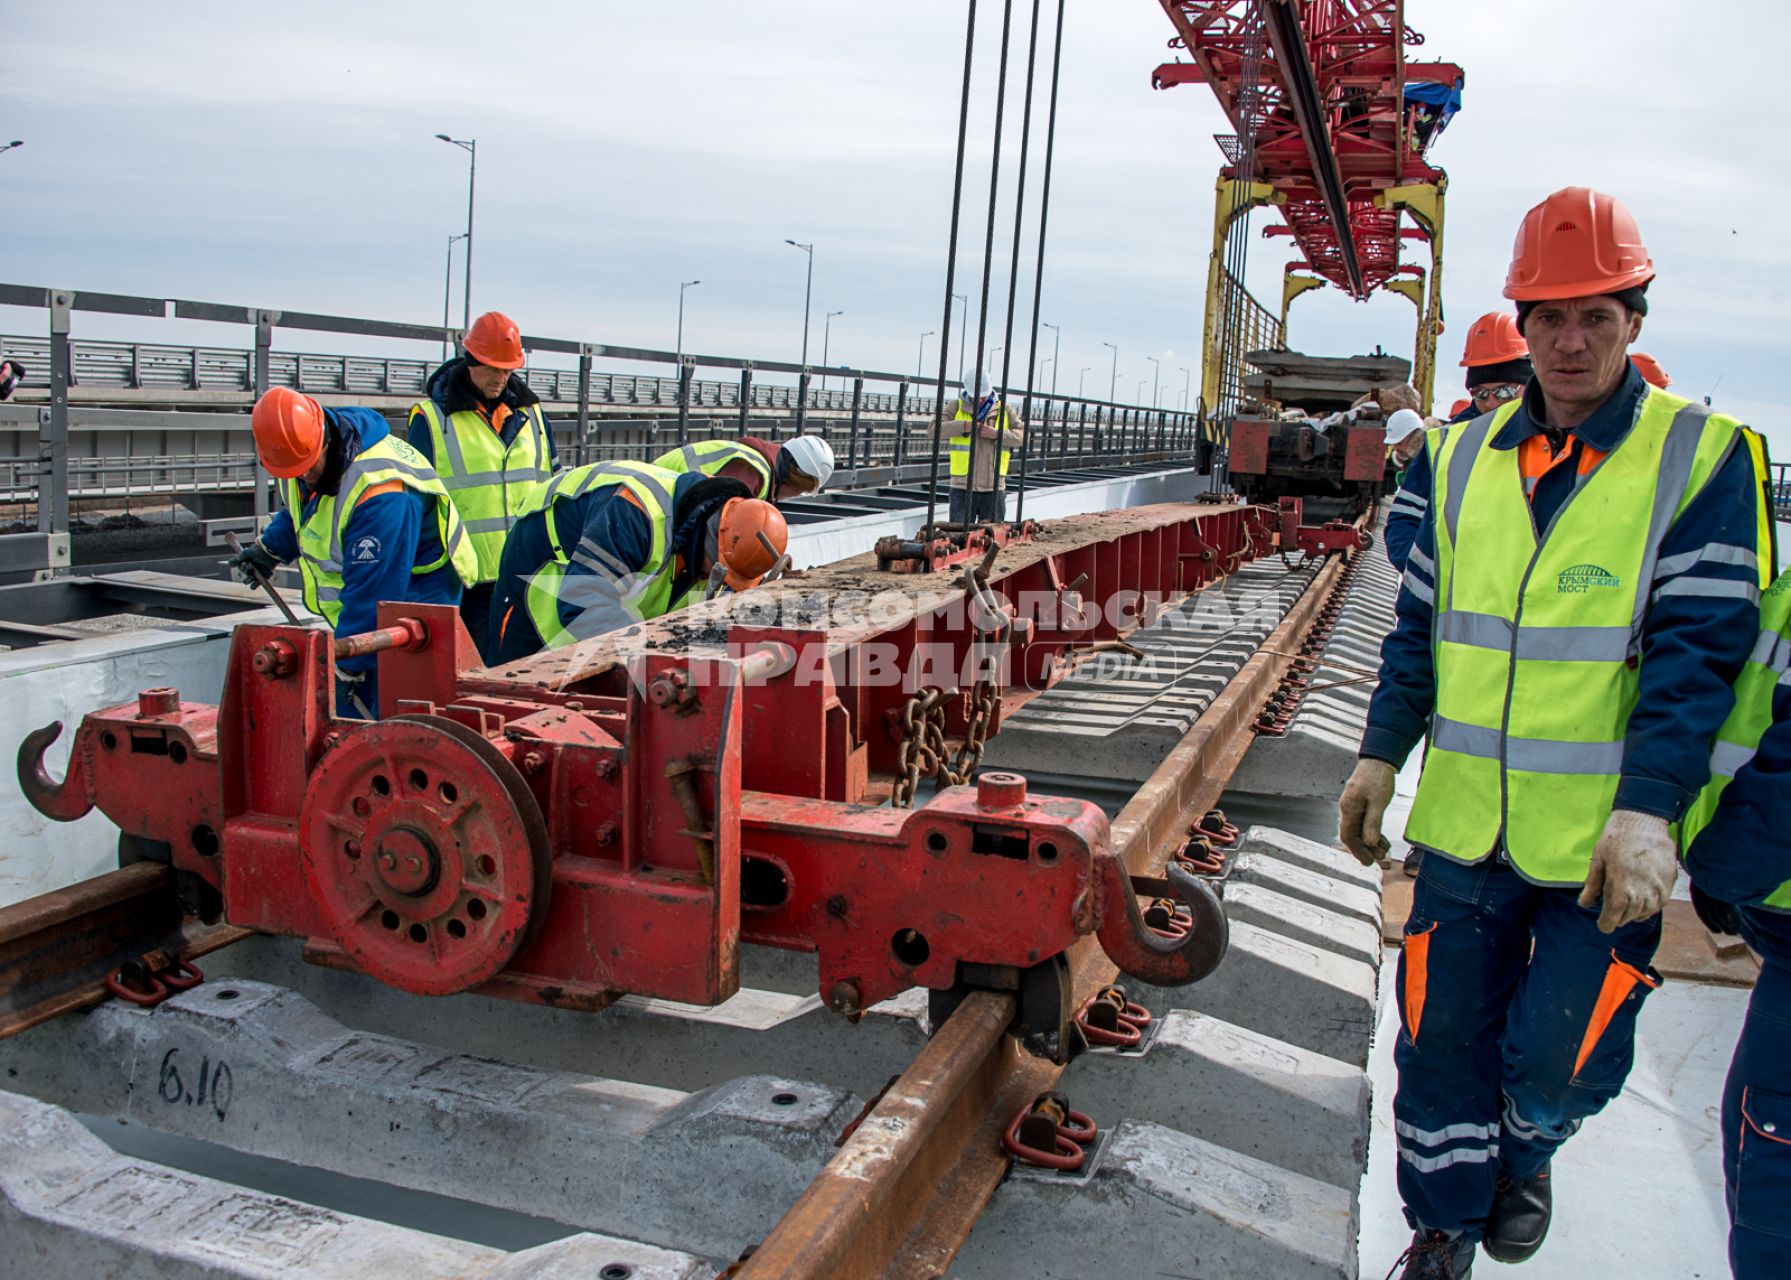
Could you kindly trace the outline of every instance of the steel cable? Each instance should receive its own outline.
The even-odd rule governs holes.
[[[993,444],[998,460],[1004,444],[1002,436],[1011,411],[1006,398],[1009,393],[1013,347],[1013,335],[1026,196],[1026,180],[1029,158],[1031,121],[1033,109],[1041,0],[1033,0],[1026,75],[1014,221],[1000,388],[1000,412],[997,418],[997,437]],[[1000,470],[998,461],[991,474],[990,493],[1004,493],[1006,476]],[[1037,358],[1035,350],[1029,356],[1028,396],[1033,382],[1030,361]],[[1033,339],[1036,344],[1036,311]],[[973,471],[971,478],[973,493],[975,476]]]
[[[1066,0],[1059,0],[1056,26],[1042,191],[1033,308],[1033,322],[1028,364],[1029,376],[1023,416],[1030,425],[1035,386],[1042,296],[1042,287],[1052,180]],[[1023,521],[1030,434],[1022,440],[1016,521]],[[1066,415],[1063,425],[1067,441],[1068,421]],[[1062,372],[1054,368],[1054,379]]]
[[[948,368],[949,341],[954,304],[955,274],[966,151],[970,97],[974,59],[977,0],[969,0],[959,129],[952,206],[943,320],[941,329],[939,371],[936,387],[925,531],[929,537],[936,520],[937,485],[943,428],[943,410]]]
[[[997,219],[1006,86],[1011,37],[1012,0],[1005,0],[995,110],[990,179],[990,187],[978,329],[978,356],[975,366],[975,375],[964,389],[965,398],[971,405],[970,443],[965,492],[965,525],[975,524],[973,501],[976,464],[981,435],[981,424],[976,419],[976,403],[986,371],[984,363],[989,300],[994,262],[994,240]]]

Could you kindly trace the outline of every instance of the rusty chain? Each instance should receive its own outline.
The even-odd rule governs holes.
[[[905,702],[900,716],[902,732],[899,748],[898,774],[892,794],[892,805],[901,808],[913,808],[921,778],[944,776],[949,783],[957,781],[946,764],[947,754],[944,732],[945,707],[959,694],[957,690],[928,689],[916,694]]]

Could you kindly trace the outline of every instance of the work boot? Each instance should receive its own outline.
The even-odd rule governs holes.
[[[1485,1237],[1482,1244],[1489,1256],[1503,1263],[1523,1262],[1537,1252],[1546,1237],[1552,1213],[1552,1193],[1549,1168],[1545,1166],[1535,1177],[1520,1181],[1502,1171],[1498,1174]]]
[[[1414,846],[1408,849],[1402,864],[1403,873],[1409,877],[1415,877],[1419,874],[1424,853],[1422,849]]]
[[[1452,1236],[1444,1232],[1421,1230],[1414,1232],[1413,1242],[1393,1265],[1399,1272],[1399,1280],[1470,1280],[1475,1253],[1475,1243],[1460,1236]],[[1387,1280],[1393,1280],[1393,1271],[1389,1270]]]

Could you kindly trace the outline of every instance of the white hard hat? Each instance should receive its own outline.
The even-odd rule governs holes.
[[[976,376],[976,395],[979,399],[991,395],[991,384],[988,371],[978,369]]]
[[[1402,408],[1393,412],[1387,420],[1385,435],[1385,442],[1390,445],[1399,443],[1415,432],[1423,430],[1425,426],[1423,418],[1414,410]]]
[[[789,456],[791,465],[807,475],[815,478],[817,492],[826,486],[835,469],[835,459],[832,449],[825,439],[817,435],[803,434],[783,443],[782,451]]]

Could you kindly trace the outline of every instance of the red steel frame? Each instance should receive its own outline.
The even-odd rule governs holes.
[[[20,782],[40,811],[68,821],[98,806],[127,833],[166,845],[174,872],[203,884],[214,914],[239,927],[307,938],[307,956],[428,995],[463,990],[591,1010],[626,992],[712,1005],[737,991],[740,940],[819,953],[822,993],[847,1016],[914,984],[944,991],[974,973],[1032,970],[1092,932],[1121,969],[1162,986],[1197,980],[1223,955],[1224,917],[1204,884],[1172,877],[1197,926],[1177,942],[1148,930],[1100,809],[1079,801],[1026,795],[1023,779],[985,773],[976,786],[947,787],[914,811],[881,805],[901,758],[901,710],[915,694],[987,675],[1001,709],[1053,683],[1073,650],[1126,633],[1160,607],[1274,548],[1274,513],[1262,507],[1164,506],[1070,519],[992,556],[985,578],[878,574],[868,556],[649,624],[619,642],[609,638],[484,671],[451,608],[382,605],[379,678],[388,720],[372,725],[330,716],[332,639],[326,630],[246,625],[236,632],[221,706],[184,703],[169,689],[84,718],[62,783],[44,773],[43,753],[61,725],[34,732],[20,750]],[[809,626],[804,602],[883,587],[896,607]],[[948,732],[966,729],[962,697]]]
[[[1422,230],[1401,227],[1399,207],[1380,208],[1374,199],[1380,191],[1401,184],[1442,182],[1444,176],[1412,142],[1413,111],[1403,100],[1408,79],[1461,85],[1463,70],[1453,63],[1407,63],[1402,46],[1421,44],[1423,37],[1404,25],[1404,0],[1260,0],[1264,3],[1289,3],[1297,12],[1325,115],[1326,140],[1340,172],[1366,295],[1400,274],[1423,274],[1422,268],[1399,264],[1401,240],[1426,237]],[[1305,137],[1290,107],[1287,71],[1245,19],[1253,0],[1159,0],[1178,33],[1172,45],[1186,50],[1192,61],[1159,65],[1152,80],[1158,89],[1197,83],[1209,84],[1235,131],[1249,127],[1240,105],[1241,71],[1249,42],[1261,42],[1260,103],[1253,175],[1224,170],[1228,177],[1271,184],[1286,200],[1278,206],[1287,224],[1264,233],[1292,235],[1308,268],[1345,292],[1355,293],[1345,269],[1338,233],[1325,206],[1314,165],[1314,140]]]

